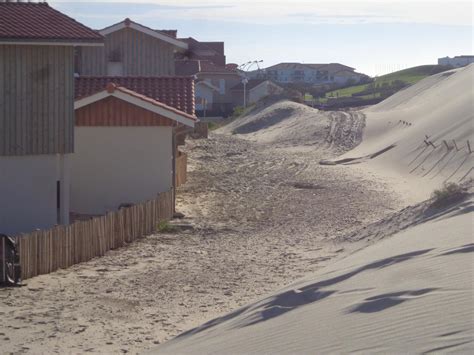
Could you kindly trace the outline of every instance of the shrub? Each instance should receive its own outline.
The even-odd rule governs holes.
[[[162,221],[160,221],[157,226],[157,231],[161,233],[171,233],[176,231],[176,227],[170,224],[168,221],[164,220]]]
[[[215,130],[221,126],[218,123],[214,122],[210,121],[212,122],[208,122],[208,129],[211,130]]]
[[[433,201],[432,204],[433,207],[443,207],[448,205],[464,197],[465,193],[464,189],[459,185],[455,183],[445,183],[442,188],[434,190],[432,196]]]
[[[240,106],[236,106],[233,111],[232,117],[235,118],[239,117],[240,116],[244,113],[245,110],[244,107]]]

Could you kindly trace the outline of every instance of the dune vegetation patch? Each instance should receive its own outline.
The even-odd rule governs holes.
[[[460,200],[465,197],[467,193],[465,189],[461,186],[455,183],[445,183],[442,188],[434,190],[432,196],[433,201],[431,205],[432,207],[439,208],[447,206],[451,204]]]

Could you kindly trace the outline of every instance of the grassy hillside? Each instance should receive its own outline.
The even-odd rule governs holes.
[[[364,99],[389,96],[403,88],[413,84],[426,77],[449,69],[448,67],[437,65],[423,65],[398,71],[378,77],[372,82],[367,84],[357,85],[335,90],[326,93],[326,99],[349,97],[357,97],[361,99]]]

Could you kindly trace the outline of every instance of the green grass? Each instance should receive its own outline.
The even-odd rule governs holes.
[[[402,81],[406,86],[411,85],[431,75],[450,69],[449,68],[437,65],[425,65],[406,69],[378,77],[374,83],[376,86],[374,90],[376,98],[380,96],[380,87],[384,84],[392,85],[396,81]],[[362,84],[331,91],[326,94],[326,98],[349,97],[353,95],[370,89],[370,84]],[[360,98],[373,98],[373,95],[365,95]]]
[[[160,221],[157,226],[157,231],[160,233],[172,233],[176,231],[177,229],[175,226],[171,225],[168,221],[164,220],[162,221]]]

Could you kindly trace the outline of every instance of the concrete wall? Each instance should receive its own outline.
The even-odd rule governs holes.
[[[172,127],[75,127],[75,153],[71,161],[71,211],[76,213],[93,214],[103,214],[108,211],[117,210],[121,203],[137,203],[155,198],[158,193],[169,190],[172,186]]]
[[[31,232],[36,229],[47,229],[57,224],[69,224],[69,194],[70,190],[69,173],[69,165],[70,155],[57,155],[36,155],[0,157],[0,232],[12,235]],[[60,181],[61,193],[59,217],[57,207],[57,181]]]

